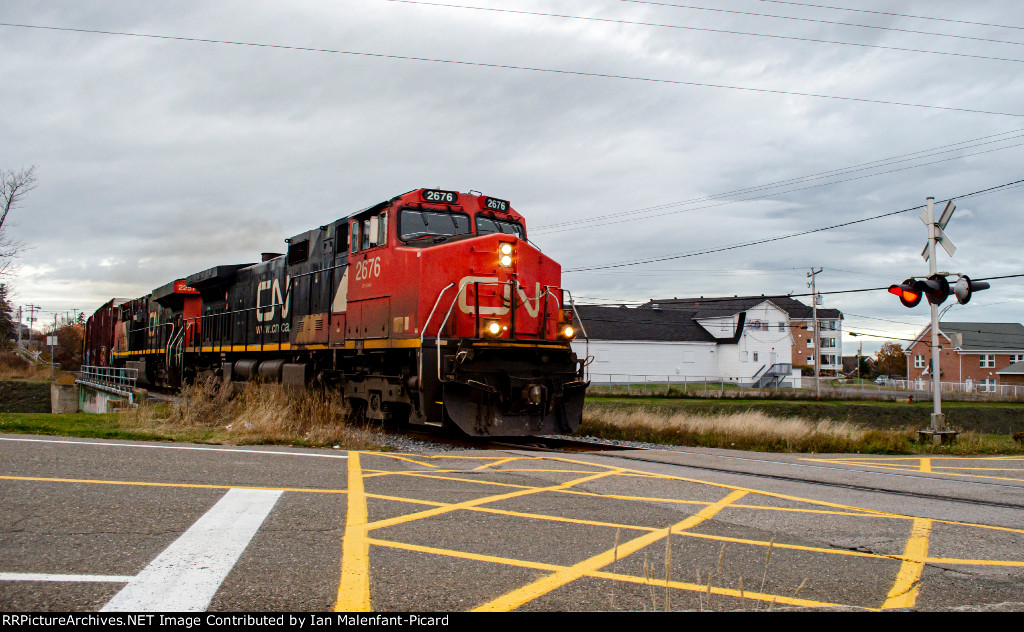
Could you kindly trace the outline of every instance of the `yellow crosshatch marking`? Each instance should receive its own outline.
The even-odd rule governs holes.
[[[847,455],[836,457],[805,457],[800,460],[839,465],[896,471],[927,473],[944,477],[972,479],[1024,482],[1024,467],[1018,468],[998,467],[1008,461],[1024,464],[1024,455],[1008,456],[921,456],[897,456]],[[1013,473],[1017,476],[995,476],[975,472],[1006,473]],[[989,462],[997,467],[984,467]]]
[[[448,502],[403,497],[358,489],[365,502],[380,500],[409,504],[416,508],[409,513],[353,526],[362,544],[370,548],[369,555],[356,558],[369,587],[369,562],[373,548],[409,551],[502,566],[525,568],[544,573],[541,577],[478,605],[479,611],[506,611],[516,609],[580,579],[591,578],[705,595],[716,595],[769,604],[811,607],[853,606],[869,610],[915,607],[927,564],[1000,566],[1008,569],[1024,568],[1024,560],[966,559],[940,556],[929,552],[932,531],[937,527],[982,529],[990,533],[1024,534],[1022,529],[921,518],[682,477],[656,474],[557,457],[492,457],[445,455],[415,457],[424,463],[424,470],[386,469],[387,461],[405,456],[362,453],[375,461],[375,468],[354,473],[352,481],[358,487],[372,477],[374,481],[402,477],[435,479],[476,485],[482,495],[473,499]],[[762,551],[791,551],[814,555],[855,558],[878,564],[877,575],[881,597],[879,602],[853,604],[682,581],[616,572],[611,564],[664,542],[666,536],[750,547]],[[406,542],[372,535],[377,530],[414,522],[457,511],[479,512],[514,518],[615,529],[615,545],[567,565]],[[768,541],[699,532],[699,527],[727,511],[778,515],[819,515],[845,519],[883,521],[906,529],[904,549],[886,554],[785,542],[781,539]],[[493,507],[505,500],[559,494],[569,506],[573,498],[662,504],[667,507],[694,507],[694,514],[671,525],[628,524]],[[718,489],[718,500],[602,493],[578,489],[584,483],[610,478],[659,480],[699,485],[709,491]],[[523,484],[521,476],[504,480],[505,475],[539,474],[565,477],[564,482],[537,486]],[[918,471],[942,469],[936,456],[927,459],[905,459],[901,467]],[[751,497],[793,505],[783,506],[740,502]],[[468,470],[452,465],[468,459],[484,462]],[[464,475],[468,471],[497,475],[497,479],[472,478]],[[349,468],[361,468],[359,459],[352,459]],[[344,576],[339,596],[346,590]],[[357,487],[351,487],[350,504]],[[439,467],[427,461],[443,462]],[[489,495],[496,488],[505,490]]]
[[[541,608],[550,594],[582,580],[661,589],[670,604],[669,593],[737,599],[743,602],[808,607],[851,606],[868,610],[915,607],[928,580],[927,566],[998,567],[1005,573],[1024,572],[1024,553],[1017,559],[963,558],[964,548],[943,551],[944,547],[982,533],[987,538],[1006,538],[1011,552],[1024,529],[918,517],[689,478],[647,472],[569,458],[496,455],[421,455],[349,452],[347,489],[329,489],[262,486],[247,489],[271,489],[302,494],[347,495],[346,526],[340,546],[341,561],[335,609],[343,612],[389,608],[389,603],[372,603],[374,582],[369,570],[376,550],[402,551],[465,560],[501,568],[521,568],[535,572],[531,579],[469,606],[479,610],[512,610],[534,603]],[[716,583],[687,582],[676,572],[658,577],[624,569],[623,561],[643,557],[646,572],[647,554],[666,550],[666,538],[673,542],[735,547],[763,560],[766,552],[801,554],[813,587],[816,573],[834,573],[852,564],[868,565],[878,597],[855,604],[818,592],[795,595],[780,588],[776,592],[760,590],[752,574],[745,590]],[[458,530],[441,533],[435,542],[403,542],[402,530],[380,534],[381,529],[415,523],[462,511],[504,519],[556,525],[570,538],[575,528],[605,529],[609,540],[567,562],[561,549],[559,562],[461,549]],[[900,543],[890,550],[872,552],[785,539],[787,520],[804,520],[803,525],[830,520],[859,522],[867,528],[895,530]],[[1024,457],[880,457],[852,456],[808,460],[899,469],[910,472],[996,471]],[[24,483],[160,487],[190,489],[230,489],[244,486],[117,480],[0,476],[0,480]],[[645,524],[640,513],[621,510],[634,502],[685,516],[662,524]],[[444,499],[445,486],[430,485],[431,499],[409,497],[415,480],[458,482],[459,492],[451,502]],[[756,524],[768,516],[780,535],[770,540],[751,537],[750,531],[730,532],[734,524]],[[585,487],[596,480],[613,489],[640,490],[641,494],[598,492]],[[372,519],[374,503],[387,503],[387,518]],[[530,530],[508,529],[506,537],[530,538]],[[600,503],[612,503],[620,510],[613,514],[601,514]],[[539,510],[531,500],[553,499]],[[601,608],[600,601],[582,607]],[[586,514],[573,508],[586,505]],[[528,484],[541,476],[542,484]]]

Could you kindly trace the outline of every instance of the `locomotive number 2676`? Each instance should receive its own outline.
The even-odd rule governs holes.
[[[357,281],[370,279],[372,277],[380,277],[381,268],[380,257],[375,257],[363,261],[359,261],[355,263],[356,271],[356,275],[355,280]]]

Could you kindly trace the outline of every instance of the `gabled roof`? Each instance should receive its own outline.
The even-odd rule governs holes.
[[[1010,374],[1013,375],[1024,375],[1024,362],[1016,362],[1001,370],[997,371],[997,374],[1002,375]]]
[[[962,350],[1017,350],[1024,351],[1024,325],[1017,323],[943,322],[939,322],[939,330],[948,337],[955,332],[963,335],[963,341]]]
[[[719,342],[686,313],[676,310],[668,310],[587,305],[577,305],[576,307],[588,338],[592,340],[631,341],[703,342],[714,343]]]
[[[650,308],[656,305],[665,310],[680,310],[689,312],[693,318],[709,318],[727,316],[746,311],[766,301],[771,303],[789,315],[791,319],[812,319],[813,308],[787,295],[766,296],[762,295],[745,297],[714,297],[655,299],[643,304],[641,308]],[[818,308],[818,319],[843,319],[842,313],[837,309]]]

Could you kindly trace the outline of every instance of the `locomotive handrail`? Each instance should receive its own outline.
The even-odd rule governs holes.
[[[287,303],[281,302],[273,302],[269,304],[243,308],[239,309],[212,313],[191,317],[184,320],[188,323],[193,323],[198,320],[202,325],[203,319],[213,319],[224,316],[232,316],[236,314],[253,311],[259,309],[261,310],[270,307],[282,307]],[[233,328],[233,320],[229,320],[229,326]],[[201,326],[198,331],[202,332],[203,328]],[[223,345],[223,340],[220,340],[220,344]],[[213,336],[211,333],[211,341],[213,341]],[[164,323],[167,324],[174,324],[172,323]]]
[[[584,378],[588,381],[590,374],[589,367],[593,360],[593,358],[589,353],[589,337],[585,330],[585,326],[576,308],[574,300],[570,291],[563,288],[562,291],[569,295],[569,304],[575,316],[574,322],[578,323],[585,342],[585,356],[586,356],[583,367],[586,371]]]
[[[148,325],[142,328],[131,330],[127,330],[125,339],[126,345],[130,347],[130,336],[132,333],[147,332],[151,329],[158,329],[162,327],[170,326],[173,327],[173,323],[167,322],[169,323],[162,323],[154,325]],[[153,350],[147,343],[142,351],[149,351]],[[153,334],[146,333],[147,338]],[[133,350],[129,348],[128,351]]]
[[[417,377],[418,381],[422,382],[422,351],[425,335],[435,312],[444,294],[456,284],[452,282],[441,290],[429,315],[420,335],[420,348]],[[439,335],[441,330],[439,327],[438,333]],[[440,354],[439,346],[438,348],[438,354]]]
[[[447,324],[455,305],[463,291],[470,284],[466,283],[461,285],[451,303],[444,320],[439,327],[435,340],[437,352],[437,376],[439,381],[443,381],[441,377],[441,333]],[[484,285],[505,284],[502,282],[485,282]],[[478,306],[475,311],[479,313]],[[473,284],[478,287],[479,283]],[[449,287],[454,284],[453,282]]]
[[[511,329],[510,336],[514,337],[515,333],[516,290],[522,287],[516,279],[511,281],[500,281],[474,282],[474,286],[477,290],[475,298],[474,313],[479,319],[479,295],[478,288],[482,285],[488,285],[509,286],[513,288],[511,295],[512,305],[510,311]],[[470,284],[466,283],[460,286],[449,307],[444,320],[439,327],[435,342],[437,349],[437,370],[438,380],[441,381],[441,333],[444,329],[462,292]],[[531,300],[538,301],[550,291],[550,286],[545,286],[545,290],[535,297],[524,297],[527,301]],[[445,291],[454,285],[453,283],[448,285],[438,297],[438,303]],[[546,329],[538,333],[542,339],[546,339]],[[423,342],[423,336],[426,332],[426,326],[421,335],[421,349]],[[475,331],[473,337],[479,337],[479,331]],[[544,319],[546,323],[547,310],[545,309]],[[555,296],[556,303],[561,303]],[[432,318],[434,311],[430,312]],[[587,341],[588,349],[589,351],[589,341]]]

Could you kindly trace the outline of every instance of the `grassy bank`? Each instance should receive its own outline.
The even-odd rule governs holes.
[[[300,394],[291,394],[279,385],[251,383],[224,386],[214,380],[186,387],[174,403],[143,402],[138,408],[107,414],[82,413],[59,415],[35,412],[0,413],[0,432],[25,433],[115,439],[181,441],[223,444],[268,444],[372,450],[381,448],[376,439],[378,433],[366,425],[349,422],[348,411],[338,395],[309,390]],[[38,385],[25,382],[11,384],[15,391],[32,394]],[[48,407],[50,385],[43,383]]]
[[[964,429],[955,444],[945,446],[917,443],[915,430],[927,426],[931,409],[926,408],[922,423],[902,421],[901,413],[888,411],[897,404],[872,403],[852,412],[849,403],[817,402],[812,405],[791,402],[663,400],[640,401],[636,399],[588,398],[580,433],[608,439],[641,441],[671,445],[684,445],[770,452],[785,452],[905,454],[928,453],[951,454],[1024,454],[1024,446],[1008,433],[995,433]]]
[[[18,433],[106,439],[139,440],[196,440],[183,436],[177,436],[163,432],[153,432],[131,427],[120,423],[118,414],[98,414],[82,413],[55,415],[48,413],[0,413],[0,433]]]
[[[950,425],[962,430],[960,440],[948,447],[916,443],[916,429],[928,426],[931,403],[797,401],[588,397],[580,433],[610,439],[759,451],[907,454],[924,453],[955,454],[1024,454],[1024,405],[952,403],[943,407]],[[352,422],[339,394],[309,390],[297,397],[278,385],[249,383],[221,386],[217,380],[187,387],[175,403],[145,403],[138,408],[104,416],[88,414],[48,415],[49,384],[16,381],[0,383],[6,394],[0,401],[13,406],[14,414],[0,408],[0,431],[110,439],[163,440],[227,444],[274,444],[371,450],[380,448],[373,426]],[[45,402],[44,412],[30,408]]]
[[[47,381],[0,380],[0,413],[47,413],[51,411],[50,398],[50,385]]]
[[[729,415],[750,411],[758,411],[770,417],[783,419],[795,417],[812,421],[830,420],[847,422],[878,430],[901,429],[916,429],[928,426],[933,408],[931,400],[912,403],[865,400],[858,401],[731,399],[685,399],[645,397],[587,397],[588,404],[628,410],[638,407],[705,416]],[[1024,431],[1024,405],[1013,403],[943,402],[942,407],[949,427],[987,434],[1012,434]]]

